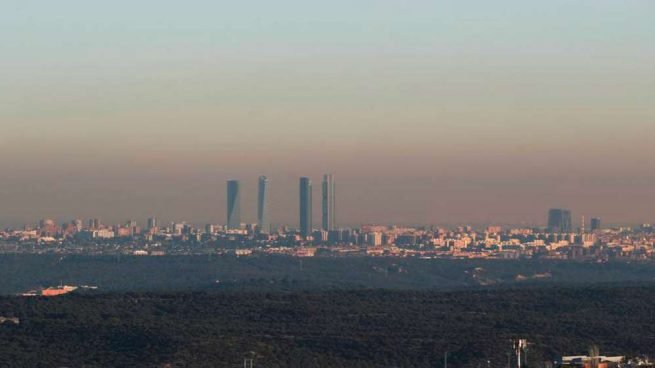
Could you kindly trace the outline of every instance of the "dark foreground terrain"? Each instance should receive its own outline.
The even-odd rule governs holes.
[[[255,357],[254,367],[441,367],[443,352],[450,351],[449,367],[488,367],[505,367],[511,337],[524,337],[533,342],[529,355],[530,366],[535,367],[562,354],[584,354],[590,344],[597,344],[604,354],[655,353],[655,286],[596,286],[591,287],[551,287],[444,292],[432,291],[381,291],[377,290],[256,293],[173,293],[167,294],[137,293],[92,295],[74,294],[50,299],[17,297],[0,297],[0,316],[20,318],[20,325],[9,322],[0,325],[0,365],[15,367],[95,366],[104,367],[160,366],[239,367],[245,357]]]
[[[71,285],[95,285],[102,292],[151,292],[236,290],[241,291],[285,291],[351,289],[405,289],[456,290],[483,287],[578,284],[618,282],[655,282],[655,264],[618,262],[604,263],[591,263],[567,261],[525,260],[466,260],[352,257],[346,258],[312,258],[302,259],[284,256],[258,256],[237,258],[233,256],[165,256],[161,257],[113,256],[8,255],[0,255],[0,294],[13,294],[40,287],[54,286],[60,283]]]

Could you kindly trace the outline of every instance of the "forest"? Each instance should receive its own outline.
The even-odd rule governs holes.
[[[424,290],[336,290],[256,292],[201,292],[72,294],[53,298],[0,296],[0,316],[19,319],[19,323],[7,322],[0,324],[0,366],[23,367],[240,367],[244,358],[254,358],[254,367],[442,367],[443,354],[449,351],[449,367],[506,368],[510,339],[521,337],[530,340],[528,355],[529,367],[540,367],[564,354],[584,354],[592,343],[598,345],[602,354],[652,354],[655,349],[655,314],[653,310],[655,287],[651,285],[617,286],[613,285],[516,287],[452,291]]]
[[[41,287],[46,287],[61,284],[98,286],[101,292],[111,292],[236,291],[294,291],[376,289],[405,290],[409,289],[452,290],[514,286],[577,284],[621,282],[654,282],[655,268],[652,263],[622,262],[596,263],[568,261],[528,260],[465,260],[377,257],[328,257],[300,258],[285,256],[257,256],[243,257],[210,255],[206,256],[171,256],[151,257],[129,256],[79,256],[6,254],[0,256],[0,294],[10,295]]]

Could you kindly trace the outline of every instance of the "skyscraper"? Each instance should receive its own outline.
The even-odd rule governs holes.
[[[299,194],[299,202],[300,206],[299,210],[300,222],[300,231],[302,236],[306,237],[312,234],[312,183],[310,179],[306,177],[300,177]]]
[[[241,224],[240,197],[240,182],[236,180],[231,180],[227,182],[227,225],[228,229],[236,229],[240,228]]]
[[[89,219],[89,226],[88,226],[90,230],[98,230],[100,227],[100,220],[96,218],[91,218],[93,219]]]
[[[592,232],[601,229],[601,219],[597,217],[593,217],[595,218],[591,218],[591,226],[590,228]]]
[[[147,228],[150,229],[154,229],[158,227],[158,222],[156,217],[150,217],[152,218],[148,218],[147,224]]]
[[[322,229],[326,231],[330,231],[335,229],[335,199],[334,178],[332,174],[327,174],[323,176],[322,189]]]
[[[572,229],[571,211],[564,209],[550,209],[548,215],[548,232],[553,233],[571,233]]]
[[[269,206],[269,179],[265,176],[259,176],[258,193],[258,198],[257,215],[258,229],[261,233],[268,234],[270,231]]]

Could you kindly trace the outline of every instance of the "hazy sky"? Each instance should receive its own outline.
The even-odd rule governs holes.
[[[14,225],[47,217],[63,220],[96,216],[109,223],[156,215],[164,220],[223,223],[225,219],[225,180],[233,178],[244,180],[244,220],[255,221],[255,182],[261,174],[271,177],[272,222],[297,224],[298,176],[313,176],[317,224],[321,173],[336,173],[338,223],[544,223],[547,208],[563,206],[573,209],[574,215],[601,216],[605,222],[655,222],[655,2],[651,0],[447,1],[402,0],[258,1],[168,1],[8,0],[0,3],[0,225]]]

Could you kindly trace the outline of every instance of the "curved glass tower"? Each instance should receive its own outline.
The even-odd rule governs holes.
[[[227,182],[227,225],[228,229],[236,229],[240,228],[241,224],[240,195],[240,182],[236,180],[231,180]]]

